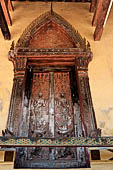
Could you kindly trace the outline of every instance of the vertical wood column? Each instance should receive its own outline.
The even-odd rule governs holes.
[[[0,26],[2,33],[4,37],[4,39],[9,40],[11,39],[11,35],[6,21],[5,18],[1,4],[0,5]]]
[[[14,79],[12,93],[10,103],[8,118],[7,125],[7,129],[8,129],[12,132],[14,136],[18,136],[18,128],[20,125],[19,126],[19,122],[21,115],[22,99],[23,90],[24,74],[23,75],[19,75],[19,73],[17,78],[15,75]]]
[[[7,129],[8,129],[12,132],[14,136],[18,136],[18,129],[20,126],[20,122],[22,111],[23,97],[24,81],[25,75],[25,71],[27,59],[23,57],[22,57],[19,59],[14,55],[10,56],[9,55],[9,60],[11,60],[13,62],[14,66],[14,79],[12,93],[10,103],[8,118],[7,125]]]
[[[20,126],[18,130],[18,135],[24,137],[28,137],[29,129],[30,112],[29,102],[31,93],[31,87],[33,72],[32,68],[27,68],[26,67],[26,71],[24,75],[24,86],[22,90],[22,97],[23,99],[21,109],[22,107],[21,111]],[[27,65],[25,66],[27,67]]]
[[[103,1],[100,14],[98,17],[97,25],[94,33],[94,40],[96,41],[100,40],[103,32],[104,27],[103,29],[103,27],[107,13],[111,0],[103,0]]]
[[[97,1],[98,0],[91,0],[90,11],[90,12],[94,12],[96,7]]]
[[[82,71],[78,72],[80,89],[81,103],[80,103],[82,108],[82,112],[84,120],[84,124],[85,128],[86,136],[91,136],[95,134],[96,136],[97,131],[97,127],[95,118],[93,106],[92,102],[90,89],[89,84],[89,80],[87,72],[80,72]]]
[[[89,116],[89,112],[88,105],[86,101],[86,92],[84,90],[87,88],[84,85],[84,78],[87,77],[87,70],[86,72],[82,71],[77,71],[78,77],[79,94],[80,106],[80,110],[81,116],[82,126],[83,136],[89,136],[88,129],[89,131],[91,129],[90,125],[91,123],[88,116]],[[90,167],[89,151],[89,149],[85,147],[86,148],[82,147],[78,147],[77,150],[78,152],[83,151],[85,153],[85,157],[84,158],[87,163],[87,167]]]
[[[89,112],[87,100],[85,90],[86,87],[84,85],[84,80],[85,76],[88,76],[84,74],[86,73],[78,72],[79,84],[80,88],[79,86],[80,90],[80,98],[81,96],[80,102],[80,106],[82,109],[82,113],[83,115],[82,116],[84,120],[84,125],[86,136],[90,135],[88,134],[91,130],[89,119]]]
[[[9,10],[8,10],[8,3],[7,0],[1,0],[1,5],[4,13],[5,18],[8,25],[12,25],[11,17],[10,17]],[[10,6],[10,7],[12,7]],[[9,4],[10,5],[10,4]]]
[[[55,73],[51,72],[49,74],[49,81],[50,85],[49,83],[50,88],[49,86],[50,90],[49,88],[50,92],[49,90],[50,95],[49,98],[50,96],[49,109],[49,129],[51,133],[51,137],[53,137],[54,139],[55,135],[54,132],[55,134],[54,129],[55,129],[54,125],[55,127],[54,118],[55,117],[54,113],[55,115],[54,110],[54,74]]]
[[[19,123],[21,109],[22,99],[22,88],[23,80],[23,76],[19,77],[15,77],[13,83],[12,96],[11,94],[10,106],[9,111],[7,124],[7,128],[16,136],[17,136]]]
[[[86,130],[84,120],[84,115],[82,103],[82,97],[80,85],[80,75],[78,70],[77,73],[77,80],[78,86],[79,100],[80,110],[80,114],[82,129],[82,136],[86,136]]]
[[[8,0],[8,8],[10,11],[14,11],[14,6],[13,8],[12,1],[10,0]]]
[[[92,26],[96,26],[99,18],[100,16],[100,12],[101,14],[103,0],[97,0],[97,4],[96,8],[92,22]]]

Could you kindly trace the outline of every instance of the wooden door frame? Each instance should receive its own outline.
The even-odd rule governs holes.
[[[97,129],[93,106],[91,96],[89,84],[88,71],[88,65],[89,63],[92,59],[92,54],[89,50],[89,52],[85,52],[81,49],[77,48],[63,49],[40,49],[20,48],[14,48],[16,49],[11,49],[9,53],[9,60],[13,62],[14,68],[14,82],[17,86],[17,90],[18,90],[18,87],[22,92],[24,80],[26,68],[27,68],[27,65],[34,65],[38,67],[46,66],[55,66],[53,67],[60,66],[75,66],[75,73],[77,78],[79,95],[79,101],[80,107],[81,117],[83,124],[82,123],[83,132],[83,136],[90,136],[88,137],[94,136],[98,136],[100,133],[99,129]],[[10,111],[8,112],[12,115],[9,115],[7,124],[7,128],[12,131],[15,125],[10,125],[11,120],[10,120],[13,115],[13,114],[17,114],[18,110],[20,110],[21,115],[22,113],[22,104],[23,106],[22,97],[22,93],[20,97],[21,105],[20,103],[18,107],[16,103],[15,108],[10,107]],[[12,91],[11,105],[12,107],[12,103],[15,96],[13,92]],[[18,135],[18,130],[16,130],[16,135]],[[21,82],[17,85],[17,81]],[[20,118],[17,115],[18,119]],[[18,103],[18,101],[14,101],[16,102]],[[15,109],[15,113],[14,112]]]

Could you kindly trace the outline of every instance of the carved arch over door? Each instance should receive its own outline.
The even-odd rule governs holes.
[[[82,51],[90,51],[90,45],[88,41],[87,43],[85,38],[83,39],[79,33],[79,32],[74,29],[65,19],[53,11],[50,11],[43,14],[33,21],[25,30],[19,39],[16,45],[17,48],[22,48],[20,47],[27,48],[29,47],[34,48],[74,48],[82,49]],[[54,43],[52,45],[49,41],[56,42],[56,46]],[[59,39],[62,43],[63,44],[59,44]],[[46,43],[44,42],[47,42],[51,44],[47,45]],[[43,45],[41,44],[40,46],[40,42],[42,42],[43,41]],[[90,52],[91,57],[92,59],[92,55]],[[62,36],[62,40],[61,38]],[[37,46],[36,44],[37,42]]]
[[[63,137],[96,136],[100,135],[100,130],[97,129],[94,111],[90,91],[88,73],[88,65],[92,58],[92,53],[90,50],[90,43],[83,39],[77,31],[66,21],[60,16],[53,11],[51,11],[44,14],[32,22],[24,32],[18,41],[15,47],[13,43],[9,55],[9,59],[14,63],[14,80],[10,105],[7,127],[15,136],[32,137],[50,137],[55,138],[60,137],[65,138]],[[74,149],[66,147],[60,148],[48,148],[23,148],[17,149],[15,164],[16,168],[67,168],[90,167],[88,148],[74,148]]]

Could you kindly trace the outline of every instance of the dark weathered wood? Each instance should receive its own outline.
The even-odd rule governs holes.
[[[4,162],[13,162],[14,155],[14,151],[5,151],[4,160]]]
[[[74,2],[90,2],[92,0],[74,0]],[[71,2],[72,0],[69,1]],[[62,1],[63,0],[61,0],[61,1]]]
[[[91,0],[90,11],[90,12],[94,12],[96,7],[97,1],[98,0]]]
[[[100,160],[101,159],[100,156],[100,151],[98,150],[91,150],[91,159],[94,160]]]
[[[4,39],[9,40],[11,39],[11,35],[6,21],[5,18],[2,8],[1,3],[0,5],[0,26],[2,33],[4,37]]]
[[[11,0],[8,0],[8,8],[10,11],[14,11],[14,8]]]
[[[111,0],[107,0],[105,1],[103,0],[102,7],[99,18],[97,24],[94,34],[94,40],[96,41],[100,40],[102,35],[104,27],[103,29],[103,27],[107,13]]]
[[[15,168],[26,168],[24,167],[33,168],[35,165],[35,168],[61,168],[90,167],[89,155],[88,148],[72,148],[71,145],[73,145],[76,138],[84,136],[91,137],[96,137],[100,136],[101,130],[97,129],[91,97],[89,85],[89,81],[87,72],[89,63],[92,59],[92,54],[90,49],[90,45],[75,29],[60,16],[53,11],[51,11],[44,14],[41,18],[37,18],[26,30],[22,35],[14,49],[14,42],[12,45],[9,54],[9,59],[14,63],[14,81],[7,125],[7,129],[14,134],[15,137],[21,136],[22,137],[33,137],[37,141],[36,137],[42,137],[44,141],[49,143],[45,149],[41,145],[36,145],[43,141],[42,140],[35,142],[36,146],[40,146],[40,148],[27,148],[29,149],[22,148],[16,149],[15,164]],[[62,140],[62,145],[65,149],[59,148],[49,148],[52,146],[58,146],[57,143]],[[65,68],[70,68],[70,71],[63,71]],[[45,140],[50,136],[54,140]],[[26,142],[26,147],[32,142],[28,140],[28,145]],[[54,158],[51,163],[51,157]],[[68,145],[65,146],[66,140]],[[69,149],[65,147],[70,146]],[[59,70],[56,70],[58,66]]]
[[[92,26],[96,26],[101,13],[102,8],[103,0],[97,0],[96,10],[95,11],[92,22]]]
[[[7,0],[1,0],[1,4],[4,14],[6,21],[8,25],[12,25],[12,21],[10,16],[8,6],[9,4]]]

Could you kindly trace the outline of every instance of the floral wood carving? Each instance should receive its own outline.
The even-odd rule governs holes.
[[[89,42],[86,42],[86,39],[81,37],[81,36],[78,31],[77,31],[63,18],[59,15],[53,11],[50,11],[43,14],[32,22],[25,30],[18,41],[16,45],[16,47],[32,47],[32,42],[35,41],[36,41],[34,36],[36,35],[39,36],[40,29],[43,28],[43,30],[41,30],[42,36],[45,30],[44,28],[46,28],[46,32],[47,30],[49,33],[47,38],[48,38],[53,41],[53,38],[51,39],[51,34],[54,35],[51,33],[55,32],[55,28],[58,27],[59,27],[60,31],[58,32],[56,31],[57,36],[61,36],[63,34],[64,38],[65,37],[63,42],[65,43],[63,44],[62,44],[60,48],[66,47],[65,46],[68,40],[69,45],[72,45],[67,47],[68,48],[70,47],[75,48],[80,48],[84,50],[85,51],[90,51],[90,46]],[[37,46],[39,42],[40,44],[40,39],[42,42],[43,37],[37,37]],[[51,46],[49,47],[48,47],[46,43],[45,49],[46,48],[52,48]],[[57,41],[61,41],[61,39],[57,39]],[[61,38],[59,37],[57,37],[57,38]],[[56,39],[56,35],[55,37]],[[57,29],[58,31],[58,28]],[[47,37],[47,34],[46,35]],[[45,39],[44,40],[45,42]],[[36,45],[35,46],[36,48]]]

